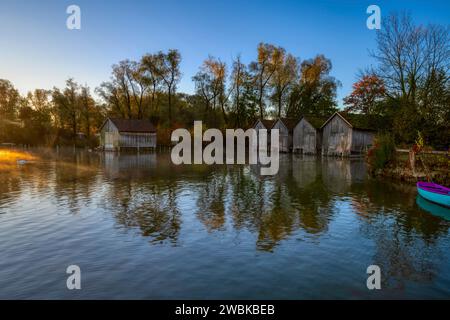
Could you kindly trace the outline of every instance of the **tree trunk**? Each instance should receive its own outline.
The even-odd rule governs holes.
[[[278,118],[281,118],[282,101],[282,94],[279,94],[278,99]]]
[[[416,154],[415,154],[414,150],[410,150],[409,155],[409,159],[410,167],[414,176],[416,176],[415,167],[416,158]]]
[[[224,106],[224,104],[222,101],[221,106],[222,111],[225,124],[227,124],[227,118]]]
[[[169,124],[171,127],[172,123],[172,119],[171,104],[171,87],[169,87],[168,90],[168,100],[169,116]]]
[[[263,99],[263,89],[264,88],[260,87],[259,98],[259,104],[260,114],[260,118],[262,119],[264,118],[263,109],[262,101]]]

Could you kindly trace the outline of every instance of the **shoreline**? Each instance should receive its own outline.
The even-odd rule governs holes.
[[[407,167],[395,166],[389,166],[389,167],[372,172],[371,176],[378,178],[383,178],[395,181],[399,181],[414,184],[419,181],[427,181],[427,174],[423,171],[418,171],[414,174],[411,169]],[[446,186],[450,185],[450,174],[449,170],[434,170],[429,173],[430,180],[438,184]]]

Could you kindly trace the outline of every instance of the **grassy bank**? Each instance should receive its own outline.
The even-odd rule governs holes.
[[[371,171],[372,175],[377,177],[403,181],[412,183],[429,180],[445,186],[450,186],[450,159],[448,155],[434,154],[421,154],[417,156],[415,167],[415,170],[413,171],[409,162],[408,154],[404,153],[395,152],[394,157],[388,162],[387,162],[383,168],[376,168]]]

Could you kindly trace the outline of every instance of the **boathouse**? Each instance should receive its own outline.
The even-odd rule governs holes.
[[[267,130],[267,145],[270,145],[270,130],[274,124],[275,122],[275,120],[265,119],[259,119],[254,123],[253,128],[257,131],[258,139],[258,147],[259,145],[259,130],[263,130],[263,129]]]
[[[271,129],[275,122],[275,120],[263,119],[259,119],[254,123],[253,128],[256,130],[264,129],[269,130]]]
[[[293,133],[293,152],[298,153],[305,154],[309,154],[313,155],[321,153],[321,127],[326,120],[326,119],[318,117],[310,116],[304,116],[297,124],[294,128]]]
[[[293,130],[296,125],[298,122],[298,120],[286,118],[279,118],[274,124],[272,128],[273,129],[279,129],[279,151],[282,152],[286,153],[291,151],[292,149],[293,138],[292,140],[293,133]]]
[[[138,150],[142,148],[156,148],[156,130],[153,124],[148,120],[129,119],[107,118],[100,129],[100,144],[103,149],[107,151],[118,151],[123,148],[130,148]]]
[[[375,131],[367,124],[367,117],[361,114],[353,114],[336,112],[321,126],[322,134],[322,155],[331,156],[350,156],[356,154],[363,154],[373,143],[375,135]]]

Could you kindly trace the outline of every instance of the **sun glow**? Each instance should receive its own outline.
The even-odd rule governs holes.
[[[1,150],[0,148],[0,170],[12,169],[12,167],[22,162],[34,161],[38,158],[37,157],[32,155],[29,153],[16,150]]]

